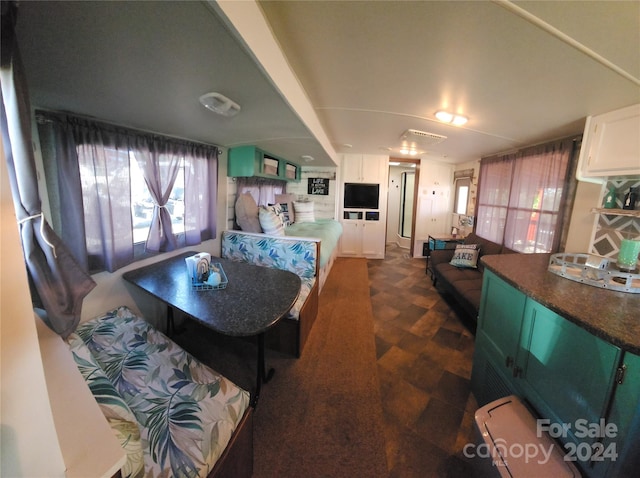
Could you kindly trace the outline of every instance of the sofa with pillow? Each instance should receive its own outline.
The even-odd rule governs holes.
[[[477,320],[480,306],[484,266],[479,259],[485,255],[511,253],[517,253],[501,245],[478,236],[473,232],[464,239],[463,244],[458,245],[455,249],[440,249],[431,251],[429,258],[430,267],[433,272],[433,286],[440,287],[449,293],[472,319]]]
[[[127,460],[121,471],[121,477],[177,476],[202,477],[251,477],[253,469],[253,409],[250,405],[249,393],[197,360],[168,338],[126,307],[121,307],[81,324],[67,340],[77,366],[126,454]]]

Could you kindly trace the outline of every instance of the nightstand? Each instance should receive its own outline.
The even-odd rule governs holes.
[[[433,279],[433,272],[429,266],[429,258],[431,250],[444,249],[455,249],[456,245],[463,243],[464,239],[457,236],[455,237],[451,235],[429,235],[428,240],[424,245],[425,251],[424,249],[423,254],[426,258],[426,268],[425,273],[430,274]]]

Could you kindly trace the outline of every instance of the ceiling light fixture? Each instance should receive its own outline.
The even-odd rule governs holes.
[[[452,124],[456,126],[461,126],[467,123],[468,118],[464,116],[455,114],[440,110],[435,113],[435,117],[440,121],[446,123]]]
[[[301,158],[302,159],[306,162],[314,161],[315,158],[313,156],[309,155],[302,155]]]
[[[404,148],[400,149],[400,153],[406,155],[415,156],[418,154],[417,150],[413,149]]]
[[[231,117],[236,115],[240,111],[241,107],[236,103],[222,94],[216,92],[212,92],[202,95],[199,99],[200,103],[206,108],[220,115],[227,117]]]
[[[399,152],[404,155],[415,156],[423,153],[425,151],[422,151],[417,143],[413,141],[404,140],[399,148]]]

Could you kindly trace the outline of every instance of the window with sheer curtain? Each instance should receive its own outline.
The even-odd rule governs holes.
[[[252,177],[240,177],[236,178],[237,192],[238,195],[245,193],[251,194],[257,204],[265,206],[276,203],[275,197],[277,195],[286,193],[286,181],[268,178]]]
[[[501,244],[513,250],[524,253],[545,252],[557,252],[560,241],[560,233],[564,208],[569,189],[571,165],[576,154],[574,139],[566,139],[560,141],[528,148],[516,153],[481,159],[477,206],[476,232],[479,236]]]
[[[38,125],[51,208],[55,212],[52,222],[65,242],[73,243],[73,253],[89,272],[113,271],[147,255],[196,244],[216,236],[216,210],[218,149],[214,146],[174,139],[62,114],[38,112]]]

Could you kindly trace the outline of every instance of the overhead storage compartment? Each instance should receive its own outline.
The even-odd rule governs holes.
[[[630,176],[640,175],[640,103],[631,106],[600,115],[587,117],[576,176],[578,180],[590,182],[603,183],[608,176]]]
[[[289,181],[300,181],[301,177],[301,169],[299,165],[273,155],[253,146],[242,146],[229,149],[228,156],[228,170],[227,175],[230,177],[259,177],[277,179]]]

